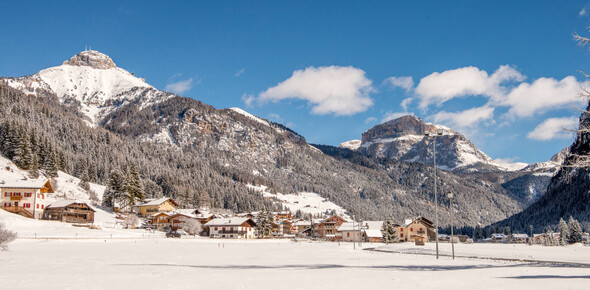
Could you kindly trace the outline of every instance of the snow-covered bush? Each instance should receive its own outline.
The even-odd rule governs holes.
[[[17,235],[16,233],[6,229],[4,223],[0,223],[0,250],[6,250],[7,248],[8,243],[16,239]]]

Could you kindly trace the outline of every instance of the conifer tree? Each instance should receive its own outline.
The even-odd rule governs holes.
[[[562,217],[559,222],[558,230],[560,235],[559,244],[563,246],[567,244],[568,243],[569,235],[569,230],[567,225],[565,221],[564,221]]]
[[[398,242],[399,240],[398,234],[395,226],[393,222],[389,216],[384,222],[382,231],[383,233],[383,239],[386,244]]]
[[[583,234],[582,229],[578,221],[574,220],[572,216],[571,215],[568,221],[569,235],[569,237],[568,242],[571,244],[575,243],[579,243],[583,241],[582,240]]]
[[[34,179],[38,178],[39,176],[39,168],[38,159],[36,155],[34,155],[33,158],[32,163],[29,170],[29,176]]]

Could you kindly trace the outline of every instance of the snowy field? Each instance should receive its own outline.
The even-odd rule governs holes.
[[[578,245],[560,247],[496,244],[456,244],[457,260],[443,255],[438,261],[433,255],[435,245],[430,243],[423,247],[417,247],[410,243],[388,245],[363,243],[364,250],[349,243],[323,242],[293,242],[289,240],[226,240],[184,236],[180,239],[167,239],[160,233],[150,233],[143,230],[127,230],[101,226],[102,230],[93,230],[55,221],[42,221],[29,219],[0,210],[0,221],[20,236],[17,240],[9,244],[9,251],[0,252],[0,289],[128,289],[132,287],[136,289],[366,289],[370,287],[406,289],[414,288],[441,289],[586,289],[590,280],[590,247]],[[99,210],[98,223],[106,224],[113,219],[112,215]],[[444,255],[450,254],[451,244],[440,243],[440,252]]]
[[[0,253],[0,279],[7,289],[128,289],[132,287],[136,289],[366,289],[370,287],[408,289],[412,288],[439,289],[586,289],[590,279],[590,267],[497,261],[491,260],[442,258],[438,261],[432,256],[364,251],[359,249],[354,250],[351,244],[294,242],[283,240],[244,241],[212,240],[203,238],[161,239],[96,240],[43,240],[21,239],[12,243],[9,251]],[[560,252],[571,254],[568,248],[552,248],[547,250],[556,252],[555,257],[561,256]],[[585,248],[583,254],[587,257],[590,249]],[[397,245],[409,249],[410,244]]]

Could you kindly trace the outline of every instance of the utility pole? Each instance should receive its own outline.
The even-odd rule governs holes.
[[[427,137],[433,137],[433,145],[434,175],[434,184],[435,206],[435,229],[436,251],[436,259],[439,259],[439,254],[438,231],[438,208],[437,187],[437,183],[436,174],[437,170],[436,163],[436,138],[442,136],[443,136],[443,130],[441,129],[437,129],[436,132],[425,131],[424,135]]]

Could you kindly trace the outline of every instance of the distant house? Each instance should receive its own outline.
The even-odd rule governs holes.
[[[164,197],[146,202],[137,206],[139,216],[146,217],[154,213],[163,212],[168,213],[174,211],[178,205],[174,200],[168,197]]]
[[[6,211],[22,215],[30,218],[41,219],[46,206],[46,199],[49,193],[54,193],[54,189],[49,179],[37,179],[35,180],[24,180],[4,181],[4,183],[0,183],[0,207]]]
[[[321,238],[332,240],[336,240],[337,229],[344,223],[349,221],[337,215],[332,216],[327,218],[321,221],[316,229],[317,234]]]
[[[433,241],[436,239],[436,235],[433,224],[430,220],[420,216],[416,218],[412,219],[407,219],[404,224],[398,227],[397,230],[400,242],[415,242],[416,239],[427,241]]]
[[[251,219],[249,218],[234,217],[230,218],[217,218],[212,220],[204,225],[209,228],[209,237],[214,238],[222,238],[245,239],[250,239],[254,238],[254,228],[257,224]]]
[[[497,233],[493,233],[492,235],[491,233],[490,241],[496,243],[502,243],[507,242],[508,239],[506,235],[504,234]]]
[[[383,225],[383,221],[365,221],[361,222],[347,222],[342,224],[337,230],[336,239],[348,242],[358,242],[362,241],[369,242],[381,242],[383,236],[381,230]]]
[[[58,201],[51,204],[46,207],[44,213],[43,218],[49,220],[55,220],[63,222],[76,223],[94,223],[94,213],[97,212],[86,203],[74,200],[61,200],[63,201]]]
[[[219,216],[215,214],[204,209],[197,209],[192,212],[192,213],[199,222],[204,225],[205,224],[213,219],[218,218]]]
[[[289,211],[284,211],[280,212],[274,213],[274,219],[275,221],[284,220],[289,220],[293,218],[292,215],[293,214]]]
[[[362,231],[362,235],[365,242],[381,242],[383,237],[382,231],[383,225],[383,221],[363,221],[361,227]]]
[[[357,222],[345,222],[340,225],[337,230],[336,238],[337,240],[341,240],[345,242],[357,242],[361,241],[361,233],[360,224]]]
[[[508,240],[512,243],[527,243],[528,239],[529,238],[527,234],[513,234],[509,236]]]
[[[160,212],[151,215],[147,217],[149,224],[154,228],[158,229],[162,229],[170,226],[170,224],[168,220],[169,214]]]
[[[295,227],[296,234],[297,234],[301,235],[305,230],[310,229],[311,225],[311,222],[309,221],[301,220],[296,222],[292,225]]]

